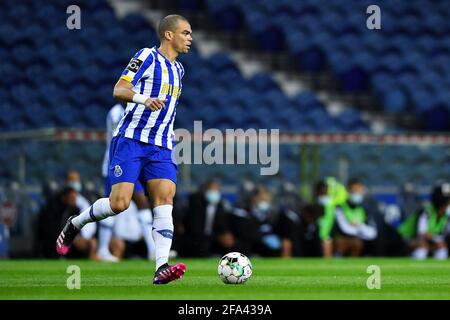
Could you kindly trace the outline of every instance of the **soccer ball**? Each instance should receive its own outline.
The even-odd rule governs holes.
[[[253,268],[251,263],[249,259],[244,255],[238,252],[232,252],[223,256],[220,261],[218,267],[218,272],[219,276],[224,283],[229,284],[239,284],[244,283],[251,277]]]

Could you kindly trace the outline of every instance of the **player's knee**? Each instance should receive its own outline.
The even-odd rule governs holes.
[[[125,197],[116,197],[111,199],[110,200],[110,204],[112,211],[116,213],[117,214],[126,210],[127,210],[130,204],[130,200]]]
[[[152,202],[152,207],[154,208],[158,206],[165,205],[173,205],[173,197],[171,196],[159,196],[161,197],[156,197]]]

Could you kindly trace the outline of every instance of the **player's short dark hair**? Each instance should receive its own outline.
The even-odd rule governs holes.
[[[177,25],[178,21],[182,20],[188,22],[188,20],[184,17],[180,15],[173,14],[165,17],[159,22],[158,31],[158,33],[160,40],[164,40],[164,35],[166,31],[174,31]]]

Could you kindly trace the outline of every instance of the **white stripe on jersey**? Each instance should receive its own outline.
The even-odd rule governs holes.
[[[145,128],[142,130],[140,138],[142,142],[148,143],[149,137],[149,133],[151,128],[153,128],[159,115],[161,111],[162,110],[160,110],[152,112],[148,120],[147,121]]]
[[[144,111],[147,107],[141,104],[138,104],[134,111],[131,122],[127,128],[125,132],[125,137],[129,138],[133,138],[134,133],[134,129],[138,126],[140,118],[144,112]]]

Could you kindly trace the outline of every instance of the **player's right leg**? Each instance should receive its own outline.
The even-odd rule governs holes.
[[[142,151],[142,148],[137,141],[120,136],[117,136],[112,139],[110,147],[110,159],[108,175],[109,180],[112,186],[112,190],[109,198],[102,198],[97,200],[92,206],[75,217],[73,216],[69,218],[57,241],[56,248],[57,252],[61,255],[67,254],[74,238],[85,224],[96,221],[102,220],[110,216],[116,215],[125,210],[129,207],[134,189],[134,182],[136,181],[141,170],[141,163],[140,159]]]
[[[185,263],[178,263],[174,265],[168,265],[170,251],[172,243],[173,231],[173,221],[172,216],[173,202],[173,198],[175,194],[176,188],[174,181],[166,178],[158,178],[147,181],[147,185],[150,194],[152,210],[154,214],[153,235],[155,246],[155,254],[156,270],[153,282],[155,284],[166,284],[170,282],[182,278],[187,269]],[[165,173],[161,172],[162,176]]]
[[[77,216],[70,216],[57,240],[56,247],[58,254],[63,255],[67,254],[74,239],[86,223],[99,221],[111,216],[118,214],[128,208],[131,200],[135,184],[127,182],[121,182],[112,186],[112,191],[109,198],[101,198],[94,202],[95,203]]]

